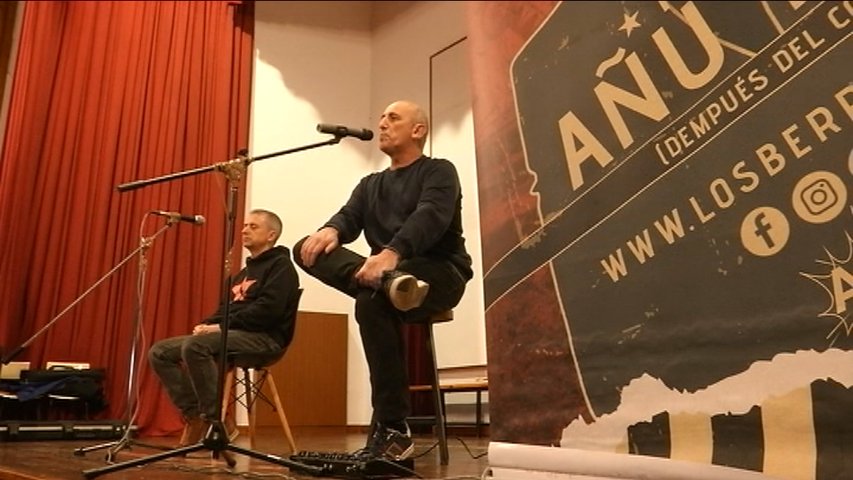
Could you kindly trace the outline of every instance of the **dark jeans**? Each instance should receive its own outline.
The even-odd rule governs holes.
[[[173,403],[181,412],[186,419],[202,415],[211,418],[215,416],[218,404],[222,400],[217,398],[218,368],[216,361],[219,357],[221,338],[221,333],[179,336],[165,339],[154,344],[148,352],[149,362],[161,381]],[[238,330],[229,330],[226,348],[228,355],[245,354],[274,354],[282,349],[275,340],[265,333],[249,332]]]
[[[464,293],[466,281],[450,262],[422,257],[405,260],[400,263],[398,270],[411,274],[430,285],[427,296],[421,306],[405,313],[397,310],[383,292],[360,286],[354,281],[354,276],[366,258],[341,246],[327,254],[321,254],[312,268],[305,267],[299,254],[304,238],[293,247],[294,260],[306,272],[326,284],[354,298],[355,302],[355,313],[370,374],[373,420],[386,424],[401,422],[411,414],[406,352],[402,332],[402,322],[416,323],[426,319],[432,314],[448,310],[456,306]]]

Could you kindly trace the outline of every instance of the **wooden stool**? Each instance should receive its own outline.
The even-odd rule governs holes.
[[[234,397],[234,403],[239,403],[246,407],[249,415],[249,431],[250,445],[254,447],[256,424],[256,402],[260,399],[272,406],[277,413],[282,427],[292,452],[297,453],[297,448],[277,390],[273,375],[269,368],[283,357],[285,350],[275,356],[249,355],[229,356],[229,363],[233,366],[226,376],[222,406],[223,422],[230,402],[230,392],[235,384],[243,384],[244,392]],[[262,392],[263,386],[268,380],[272,394],[272,400]],[[238,368],[242,370],[242,379],[236,379],[234,371]]]
[[[292,452],[296,454],[297,448],[287,418],[284,411],[270,367],[278,362],[284,355],[293,337],[290,337],[281,351],[271,354],[251,354],[229,355],[227,359],[230,368],[226,376],[223,392],[221,415],[224,423],[231,400],[231,390],[235,383],[243,384],[244,392],[240,395],[236,395],[233,401],[238,402],[247,408],[249,419],[249,429],[250,445],[254,447],[257,411],[255,407],[259,398],[274,408],[278,415],[282,427]],[[295,299],[289,306],[285,315],[294,322],[294,336],[297,312],[303,289],[299,288]],[[261,390],[268,379],[272,394],[272,399],[268,398]],[[242,379],[235,380],[235,370],[238,368],[242,370]],[[253,375],[258,375],[257,379]]]

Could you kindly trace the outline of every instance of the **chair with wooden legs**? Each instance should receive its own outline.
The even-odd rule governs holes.
[[[284,356],[284,351],[274,356],[254,355],[242,355],[229,357],[229,362],[232,367],[228,372],[223,390],[225,394],[223,398],[223,420],[231,403],[243,405],[247,410],[249,421],[248,429],[251,447],[254,447],[255,439],[257,411],[257,401],[261,400],[273,407],[276,412],[292,452],[298,452],[272,373],[269,368]],[[270,396],[266,395],[262,390],[265,383],[269,382]],[[242,385],[242,391],[237,391],[232,398],[231,388]],[[238,377],[234,374],[238,368],[242,372],[242,376]]]
[[[250,354],[228,355],[227,360],[230,367],[226,376],[223,394],[222,420],[224,421],[231,403],[243,405],[247,409],[249,420],[249,430],[250,444],[254,448],[257,412],[257,401],[261,400],[273,407],[277,414],[291,450],[296,453],[297,449],[270,367],[276,364],[285,354],[295,332],[295,325],[299,302],[303,291],[300,287],[295,300],[286,314],[293,322],[294,330],[285,347],[278,352],[271,354]],[[271,399],[262,391],[263,387],[268,381],[270,386]],[[242,386],[242,392],[237,392],[232,397],[232,388],[238,385]],[[235,372],[239,368],[243,376],[236,377]]]

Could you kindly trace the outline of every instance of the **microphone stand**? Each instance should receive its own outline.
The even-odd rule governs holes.
[[[187,454],[205,449],[210,450],[216,459],[221,454],[229,466],[233,468],[237,462],[229,452],[235,452],[309,474],[319,475],[325,472],[323,468],[304,464],[282,457],[255,451],[231,444],[222,420],[222,400],[226,368],[226,360],[223,355],[227,350],[227,340],[230,322],[230,289],[224,287],[223,292],[225,307],[221,328],[218,368],[216,411],[210,426],[201,442],[169,451],[102,467],[82,471],[85,478],[90,479],[104,474]],[[332,138],[324,141],[251,158],[247,156],[247,150],[241,150],[235,159],[224,162],[146,180],[141,180],[120,185],[116,188],[122,192],[153,184],[215,170],[224,173],[227,182],[225,246],[226,252],[224,267],[229,266],[235,225],[235,209],[237,193],[237,183],[250,164],[257,161],[298,152],[322,146],[337,144],[344,135],[337,134]],[[225,273],[227,282],[228,271],[223,269]]]
[[[150,242],[147,244],[141,242],[140,246],[129,254],[99,279],[54,317],[45,325],[22,344],[4,356],[0,361],[4,366],[9,363],[34,341],[50,328],[58,320],[81,301],[90,293],[136,255],[150,246]],[[163,231],[174,223],[170,221],[167,225],[150,238],[151,241]]]
[[[134,316],[133,337],[130,351],[127,392],[127,403],[123,436],[117,441],[79,448],[73,451],[75,455],[82,456],[88,452],[107,448],[106,461],[111,462],[119,451],[125,448],[130,448],[133,443],[150,448],[157,448],[156,446],[143,444],[131,439],[135,408],[138,401],[138,393],[135,380],[137,376],[137,351],[142,323],[142,310],[145,286],[145,276],[147,269],[146,251],[150,248],[156,238],[167,229],[178,222],[178,218],[170,217],[165,225],[158,230],[150,237],[141,237],[139,246],[128,258],[139,252],[139,270],[137,280],[137,299],[136,312]]]
[[[40,336],[49,329],[63,316],[135,256],[139,255],[139,274],[137,303],[133,329],[134,335],[131,346],[127,392],[127,407],[122,428],[123,436],[119,441],[77,449],[73,453],[79,456],[89,451],[116,446],[106,455],[109,462],[119,449],[124,448],[132,442],[130,438],[133,418],[132,413],[137,399],[135,395],[135,370],[137,351],[137,346],[141,324],[141,318],[142,298],[144,298],[144,285],[142,281],[146,264],[145,253],[151,246],[156,238],[178,221],[170,217],[166,224],[149,237],[141,237],[139,246],[101,277],[39,330],[23,343],[5,356],[2,360],[2,364],[6,365],[11,361]]]

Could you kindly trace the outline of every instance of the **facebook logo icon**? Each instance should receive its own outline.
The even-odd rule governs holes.
[[[774,249],[775,243],[769,233],[771,226],[766,220],[766,214],[763,212],[759,212],[755,217],[754,221],[756,229],[755,234],[760,237],[764,240],[768,249]]]
[[[779,252],[787,242],[790,232],[790,227],[787,219],[781,211],[772,207],[759,207],[750,212],[744,219],[741,226],[741,239],[745,248],[755,255],[764,257],[773,255]]]

